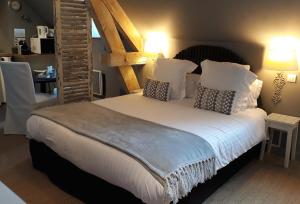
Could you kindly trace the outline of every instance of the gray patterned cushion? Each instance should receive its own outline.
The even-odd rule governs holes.
[[[155,98],[156,94],[157,87],[159,83],[159,81],[154,80],[150,80],[148,83],[148,85],[146,91],[146,96],[148,97]]]
[[[210,89],[206,87],[199,85],[196,100],[194,106],[196,108],[208,110],[230,115],[231,113],[233,102],[235,95],[236,91],[225,90],[223,91],[214,89]]]
[[[156,99],[163,101],[168,101],[169,99],[170,82],[164,82],[156,80],[148,79],[146,79],[146,81],[144,85],[143,96],[144,96]]]

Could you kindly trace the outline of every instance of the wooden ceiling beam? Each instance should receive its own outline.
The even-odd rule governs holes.
[[[160,55],[155,53],[135,52],[129,52],[125,53],[113,53],[101,54],[101,65],[106,66],[115,67],[120,66],[124,66],[124,65],[128,66],[135,65],[143,65],[152,60],[156,60],[159,56]]]

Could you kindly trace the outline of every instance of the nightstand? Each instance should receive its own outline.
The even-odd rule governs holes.
[[[288,169],[290,158],[291,155],[291,160],[295,160],[298,131],[298,127],[300,119],[300,118],[291,116],[273,113],[269,115],[268,115],[266,119],[266,128],[265,126],[266,134],[266,138],[263,142],[261,152],[260,159],[263,160],[267,139],[269,139],[268,150],[268,152],[270,152],[273,136],[273,130],[271,129],[276,129],[280,131],[284,131],[287,132],[287,140],[285,154],[284,167]],[[271,132],[271,134],[268,133]]]

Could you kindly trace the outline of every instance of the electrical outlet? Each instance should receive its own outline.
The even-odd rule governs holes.
[[[287,81],[292,83],[296,83],[297,75],[298,74],[288,74],[287,79]]]

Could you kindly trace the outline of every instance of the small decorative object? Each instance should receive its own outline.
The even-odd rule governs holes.
[[[47,78],[55,78],[56,76],[55,70],[52,65],[48,66],[47,67]]]
[[[281,100],[281,93],[283,88],[286,84],[286,75],[281,71],[297,71],[298,67],[296,51],[295,49],[279,47],[277,48],[268,49],[265,56],[264,61],[264,68],[271,70],[276,70],[280,71],[276,76],[274,79],[273,83],[274,87],[274,93],[272,97],[272,100],[273,104],[278,104]]]
[[[11,0],[10,2],[9,0],[9,5],[12,10],[17,11],[21,10],[21,6],[22,7],[20,2],[17,0]]]
[[[281,93],[282,89],[286,84],[286,78],[284,73],[282,72],[278,73],[277,74],[277,75],[274,80],[273,82],[274,88],[274,93],[272,97],[272,100],[273,104],[278,104],[281,100]]]

